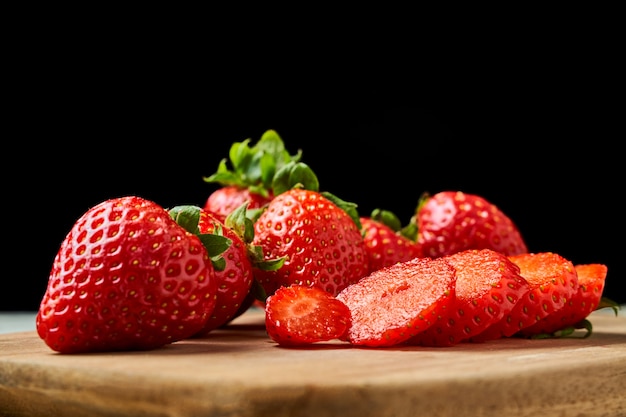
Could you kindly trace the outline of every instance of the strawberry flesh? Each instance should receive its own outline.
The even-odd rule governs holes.
[[[352,324],[345,338],[354,345],[374,347],[392,346],[402,343],[431,326],[451,305],[455,291],[455,268],[443,259],[416,258],[377,270],[341,291],[336,298],[345,303],[351,311]]]
[[[271,339],[281,345],[288,346],[297,346],[343,338],[349,327],[351,319],[350,312],[346,305],[327,292],[318,287],[310,287],[294,284],[287,287],[281,287],[272,295],[267,298],[265,305],[265,323],[267,332]]]

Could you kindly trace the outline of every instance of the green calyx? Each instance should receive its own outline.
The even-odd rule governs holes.
[[[246,245],[247,255],[254,267],[263,270],[269,271],[278,270],[284,263],[286,257],[269,260],[265,260],[262,247],[257,245],[251,245],[254,238],[254,220],[259,216],[259,211],[247,210],[248,202],[245,202],[228,215],[225,221],[225,225],[233,230],[237,235],[241,237],[243,241]]]
[[[417,224],[417,217],[422,208],[426,203],[432,196],[427,190],[420,195],[414,214],[411,218],[408,224],[400,229],[400,234],[405,237],[415,242],[417,241],[419,231]]]
[[[215,183],[225,186],[235,186],[248,189],[252,192],[267,197],[272,193],[272,184],[275,174],[288,163],[295,163],[300,161],[302,154],[300,149],[296,155],[291,155],[286,149],[283,141],[276,131],[271,129],[266,131],[254,146],[250,146],[251,139],[247,139],[241,142],[235,142],[230,146],[229,157],[221,160],[215,173],[202,179],[208,183]]]
[[[388,210],[381,209],[377,208],[378,209],[374,209],[370,215],[370,218],[389,227],[395,232],[400,231],[402,227],[400,219],[398,218],[396,214]]]
[[[552,333],[542,333],[531,336],[531,339],[544,339],[573,337],[574,338],[587,338],[592,335],[593,328],[591,323],[588,319],[584,319],[575,324],[556,331]],[[617,317],[620,309],[620,305],[614,301],[606,297],[601,297],[599,304],[594,310],[595,311],[605,308],[611,308]],[[578,336],[575,332],[582,329],[587,331],[580,336]]]
[[[246,246],[247,256],[255,267],[265,270],[278,270],[283,264],[286,258],[282,257],[277,259],[265,260],[261,246],[252,245],[254,234],[254,225],[251,215],[247,209],[248,201],[229,214],[223,224],[216,220],[213,233],[200,233],[198,225],[201,211],[200,207],[192,205],[182,205],[174,207],[168,211],[171,217],[182,227],[189,232],[199,237],[206,249],[216,270],[221,271],[225,269],[225,261],[221,255],[232,245],[232,240],[224,235],[222,227],[227,227],[240,237]]]
[[[201,241],[206,249],[215,269],[221,271],[225,268],[225,261],[221,255],[229,248],[232,243],[231,239],[224,236],[222,231],[221,226],[216,227],[214,233],[206,234],[200,233],[198,226],[200,216],[201,208],[193,205],[180,205],[168,210],[171,217],[182,227],[189,232],[199,237]]]

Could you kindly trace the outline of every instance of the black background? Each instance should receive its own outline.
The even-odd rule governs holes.
[[[40,101],[31,104],[28,117],[20,121],[22,131],[9,140],[12,146],[5,148],[3,213],[6,226],[0,310],[36,310],[45,289],[54,254],[75,220],[92,206],[108,198],[132,194],[151,199],[165,207],[181,204],[201,205],[215,186],[204,182],[201,177],[214,173],[233,141],[258,140],[266,129],[276,129],[292,154],[302,148],[304,161],[318,174],[321,189],[358,204],[363,215],[378,207],[394,211],[405,223],[410,218],[422,191],[458,190],[479,194],[497,205],[516,222],[532,252],[554,251],[577,263],[604,263],[609,266],[605,295],[623,304],[626,298],[623,258],[624,223],[622,214],[623,164],[619,142],[624,139],[623,115],[609,105],[585,100],[545,100],[539,97],[526,104],[515,100],[488,102],[423,103],[420,107],[397,107],[321,110],[316,107],[285,106],[289,111],[272,111],[273,103],[257,103],[254,109],[223,111],[196,101],[184,101],[156,96],[123,96],[106,104],[75,92],[68,102]]]

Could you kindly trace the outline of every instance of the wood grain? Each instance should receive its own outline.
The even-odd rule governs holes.
[[[401,347],[389,348],[358,348],[339,341],[318,344],[303,348],[281,348],[268,338],[263,328],[263,314],[260,310],[246,313],[227,328],[214,331],[206,337],[181,341],[154,351],[65,355],[52,352],[33,331],[0,335],[0,416],[90,416],[238,416],[280,417],[285,416],[374,416],[378,417],[519,416],[626,416],[626,317],[596,312],[589,317],[595,329],[592,337],[542,340],[506,339],[479,344],[464,343],[450,348]]]

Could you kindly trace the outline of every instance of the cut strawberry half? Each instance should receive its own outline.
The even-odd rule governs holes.
[[[282,345],[291,346],[305,345],[344,337],[350,325],[350,312],[347,306],[329,293],[318,287],[309,287],[296,284],[288,286],[279,287],[274,294],[268,297],[265,304],[265,323],[267,332],[271,339]]]
[[[402,343],[431,326],[439,316],[443,315],[446,309],[450,307],[455,295],[455,268],[443,259],[415,258],[414,259],[377,270],[341,291],[336,298],[346,304],[351,311],[352,323],[348,331],[346,340],[355,345],[374,347],[392,346]]]

